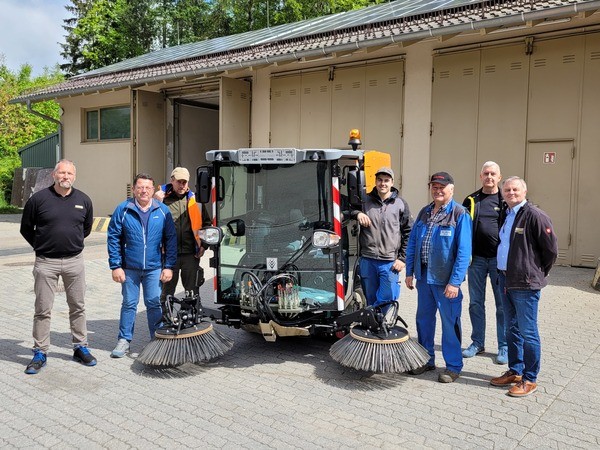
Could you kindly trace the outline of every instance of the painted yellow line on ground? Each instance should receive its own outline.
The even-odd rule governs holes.
[[[101,232],[106,232],[109,224],[110,218],[106,217],[95,217],[93,223],[92,231]]]

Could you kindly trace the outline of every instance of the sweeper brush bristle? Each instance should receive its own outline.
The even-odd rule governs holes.
[[[156,331],[155,337],[142,351],[136,360],[145,365],[162,367],[171,366],[177,366],[187,363],[194,363],[205,362],[223,355],[232,348],[233,342],[230,338],[215,330],[211,324],[205,323],[199,323],[196,327],[184,330],[177,334],[168,328],[162,328]]]
[[[386,373],[399,373],[409,371],[421,367],[429,361],[430,357],[427,351],[416,341],[410,338],[407,330],[398,326],[392,328],[387,336],[383,336],[374,333],[369,330],[356,326],[350,330],[349,334],[332,345],[330,352],[331,357],[342,365],[367,372]]]

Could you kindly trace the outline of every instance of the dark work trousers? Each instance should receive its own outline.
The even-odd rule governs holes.
[[[193,254],[178,254],[177,262],[173,270],[173,276],[171,280],[163,285],[161,296],[161,304],[166,300],[167,295],[174,295],[179,279],[179,274],[181,271],[181,277],[184,290],[191,291],[198,295],[198,287],[196,283],[197,274],[200,260]]]

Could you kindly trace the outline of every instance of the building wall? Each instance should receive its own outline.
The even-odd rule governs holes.
[[[130,103],[130,90],[124,90],[99,95],[81,96],[63,99],[59,101],[64,113],[61,119],[64,127],[63,142],[63,157],[74,161],[77,168],[77,177],[75,186],[88,194],[92,198],[95,216],[106,216],[112,213],[116,205],[127,197],[127,186],[132,180],[132,153],[130,139],[100,142],[83,142],[83,119],[84,109],[102,106],[116,106]]]
[[[434,56],[434,84],[432,111],[431,171],[446,169],[456,178],[456,198],[461,199],[478,186],[478,174],[483,162],[493,160],[500,164],[504,177],[515,175],[524,177],[528,185],[528,199],[550,214],[559,240],[559,263],[594,267],[600,252],[600,241],[594,237],[592,224],[600,220],[600,209],[592,206],[590,195],[592,172],[600,166],[597,125],[600,120],[597,93],[600,89],[600,39],[598,34],[581,35],[536,39],[531,52],[527,52],[524,42]]]

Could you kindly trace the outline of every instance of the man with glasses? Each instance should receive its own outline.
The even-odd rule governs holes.
[[[198,288],[203,282],[202,270],[199,265],[199,261],[205,250],[198,237],[197,232],[204,226],[210,226],[210,219],[204,207],[197,203],[194,194],[189,188],[190,173],[185,167],[176,167],[171,173],[171,183],[160,185],[153,197],[168,206],[174,220],[177,238],[177,261],[173,269],[173,278],[162,286],[161,301],[163,305],[168,295],[174,295],[179,280],[180,272],[183,286],[186,291],[191,291],[198,295]]]
[[[133,197],[119,204],[111,217],[107,235],[109,262],[113,280],[121,284],[123,297],[120,316],[118,342],[111,354],[112,358],[122,358],[129,350],[134,331],[135,320],[141,285],[143,287],[144,301],[146,308],[150,338],[153,339],[156,329],[160,327],[162,315],[160,297],[162,284],[170,281],[177,258],[177,239],[172,216],[168,207],[153,199],[155,181],[147,174],[138,174],[133,181]]]

